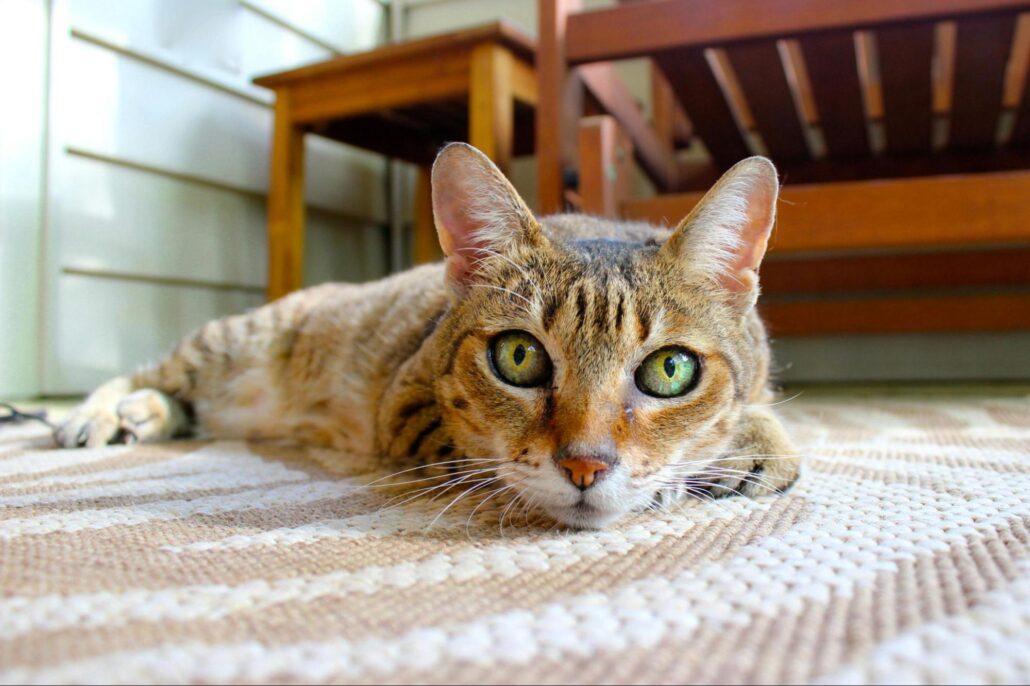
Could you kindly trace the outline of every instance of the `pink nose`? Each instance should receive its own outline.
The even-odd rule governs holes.
[[[606,463],[595,459],[582,457],[573,457],[560,460],[558,464],[565,472],[570,481],[581,490],[585,490],[593,485],[610,466]]]

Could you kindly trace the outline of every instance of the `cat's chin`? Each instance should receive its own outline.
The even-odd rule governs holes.
[[[602,529],[628,513],[621,510],[611,510],[598,508],[581,501],[573,505],[545,505],[543,508],[548,515],[560,523],[578,529]]]

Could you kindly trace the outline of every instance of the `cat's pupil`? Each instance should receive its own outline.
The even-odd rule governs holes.
[[[674,377],[676,369],[676,365],[674,361],[673,356],[666,356],[663,367],[665,372],[670,379]]]
[[[523,345],[519,344],[516,348],[513,353],[513,360],[517,366],[521,366],[525,359],[526,355],[526,351]]]

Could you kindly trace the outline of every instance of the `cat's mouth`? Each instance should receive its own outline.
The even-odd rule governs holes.
[[[532,475],[517,482],[519,490],[537,504],[549,517],[566,526],[584,529],[599,529],[607,526],[631,512],[642,504],[649,502],[650,498],[641,498],[642,494],[628,482],[626,470],[613,469],[611,474],[584,489],[575,487],[565,475],[555,471]]]
[[[545,505],[544,508],[550,516],[562,523],[577,528],[591,529],[602,528],[622,516],[624,512],[599,507],[590,503],[584,495],[572,504],[566,505]]]

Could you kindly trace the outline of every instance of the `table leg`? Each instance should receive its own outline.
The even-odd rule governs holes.
[[[580,208],[584,213],[614,218],[619,216],[622,201],[629,197],[632,185],[634,163],[632,143],[613,117],[605,115],[582,118],[580,122],[578,137],[578,157]]]
[[[538,196],[537,209],[542,215],[561,211],[566,207],[564,178],[565,168],[574,162],[575,152],[573,148],[579,119],[582,114],[581,88],[565,60],[566,25],[569,15],[578,11],[582,4],[581,0],[540,0],[537,4],[539,23],[536,62],[538,86],[538,100],[536,112],[536,135]]]
[[[503,172],[508,173],[512,154],[514,134],[514,100],[512,90],[512,55],[506,48],[489,42],[475,47],[472,53],[469,104],[469,142],[493,160]]]
[[[415,195],[413,249],[413,259],[415,264],[420,264],[435,261],[442,257],[436,230],[432,206],[431,168],[426,166],[419,167]]]
[[[289,92],[278,91],[276,97],[269,192],[267,201],[268,241],[268,268],[267,297],[270,301],[303,287],[305,216],[304,189],[304,160],[303,129],[293,122]]]

